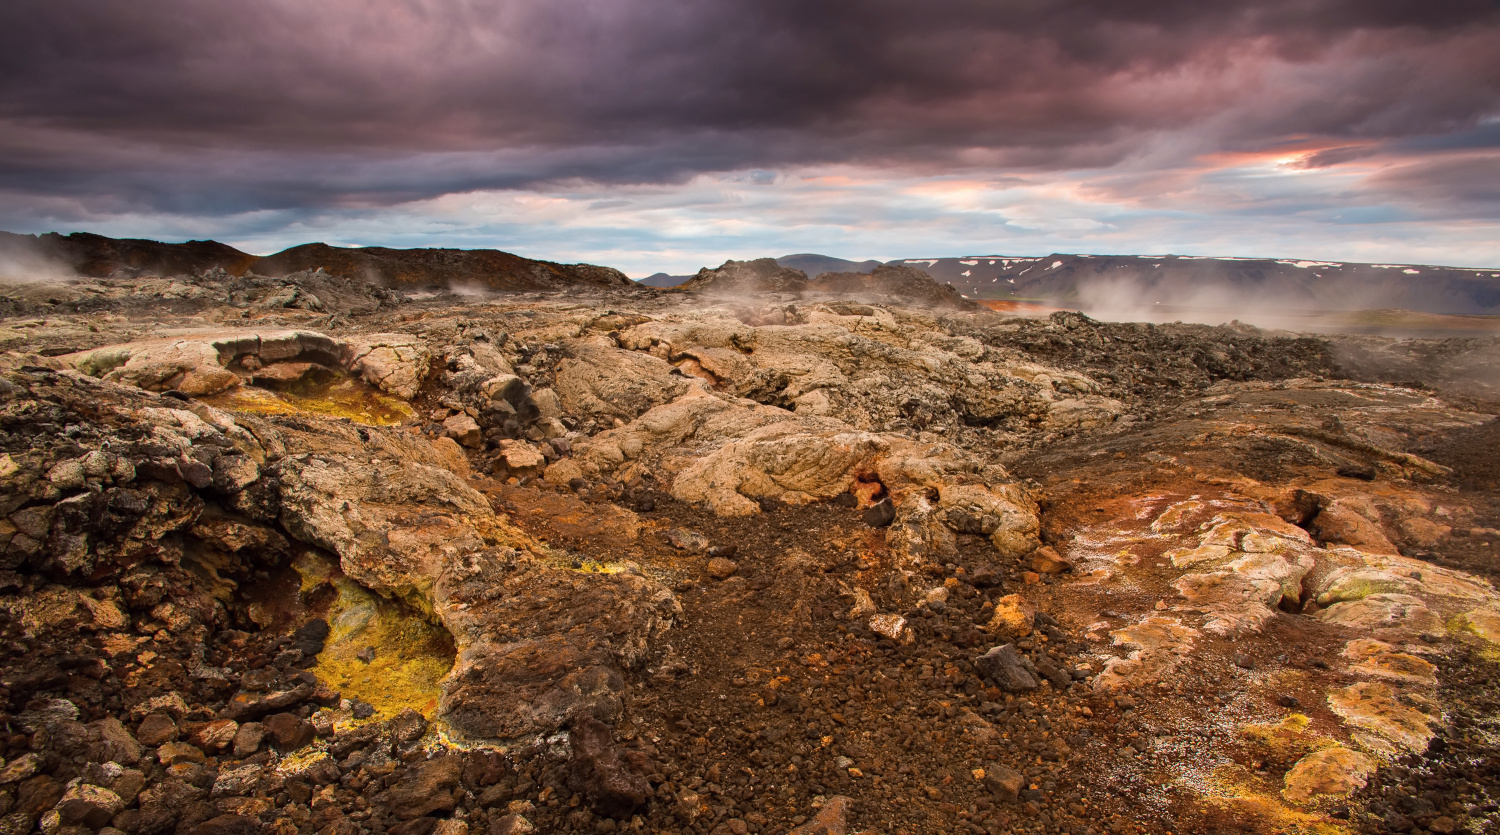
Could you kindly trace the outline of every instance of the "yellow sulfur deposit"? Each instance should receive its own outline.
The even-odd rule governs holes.
[[[303,391],[289,390],[278,392],[251,386],[241,386],[219,395],[202,399],[206,403],[222,409],[260,414],[309,414],[334,418],[344,418],[356,423],[374,426],[398,425],[413,419],[416,412],[405,402],[354,380],[344,380],[325,386],[314,387]]]
[[[1288,767],[1313,751],[1336,744],[1334,740],[1309,731],[1310,719],[1301,713],[1292,713],[1277,723],[1252,724],[1242,727],[1238,735],[1255,753],[1256,757],[1283,768]]]
[[[454,664],[455,652],[450,635],[440,627],[430,623],[400,603],[380,597],[345,577],[328,561],[303,558],[295,565],[303,577],[303,594],[327,583],[337,592],[326,615],[331,630],[314,672],[346,698],[365,701],[376,708],[378,717],[390,717],[409,707],[430,718],[438,705],[441,681]]]

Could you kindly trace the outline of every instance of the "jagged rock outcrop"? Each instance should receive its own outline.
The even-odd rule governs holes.
[[[689,379],[680,374],[674,374],[672,366],[656,357],[617,350],[607,342],[591,341],[570,346],[569,356],[558,364],[555,389],[565,413],[631,420],[652,408],[671,401],[690,389]]]
[[[238,386],[264,373],[267,366],[282,364],[291,372],[277,380],[289,383],[315,368],[340,367],[351,350],[341,343],[322,334],[308,331],[224,331],[185,334],[181,337],[142,341],[105,347],[64,357],[64,361],[90,375],[152,391],[176,390],[191,396],[212,395]],[[359,358],[370,350],[366,345]]]
[[[543,547],[498,518],[442,445],[407,431],[334,422],[265,422],[184,400],[169,399],[70,370],[11,370],[2,420],[12,432],[27,428],[36,404],[67,411],[84,433],[60,448],[7,457],[10,512],[6,567],[94,581],[125,577],[140,563],[190,564],[229,574],[282,564],[291,555],[290,541],[334,555],[341,575],[444,626],[452,634],[459,659],[445,685],[444,716],[456,732],[503,739],[555,731],[579,714],[617,720],[624,687],[622,671],[646,664],[679,610],[669,590],[639,574],[579,575],[546,566]],[[50,610],[28,610],[39,625],[79,615],[108,629],[126,625],[119,603],[60,591]],[[191,617],[177,628],[201,629],[222,618],[211,604],[180,599],[152,610],[158,618]],[[283,356],[309,344],[321,351],[332,343],[288,334],[255,342],[264,355]],[[582,584],[581,594],[569,604],[553,592]]]

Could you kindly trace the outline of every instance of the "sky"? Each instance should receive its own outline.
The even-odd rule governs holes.
[[[191,0],[13,0],[0,4],[0,230],[78,232],[169,240],[213,238],[261,255],[310,240],[350,246],[497,248],[547,260],[610,264],[631,274],[686,273],[727,259],[815,252],[859,260],[980,254],[1165,253],[1500,267],[1500,3],[1495,0],[1135,0],[531,0],[239,0],[226,4]]]

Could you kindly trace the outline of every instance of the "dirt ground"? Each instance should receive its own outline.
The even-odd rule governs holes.
[[[1495,659],[1472,653],[1442,666],[1443,691],[1459,705],[1455,729],[1422,754],[1380,771],[1367,790],[1310,817],[1260,799],[1276,797],[1296,756],[1255,744],[1241,732],[1246,723],[1278,721],[1295,705],[1317,731],[1336,735],[1339,723],[1322,694],[1349,681],[1328,628],[1302,611],[1281,611],[1254,641],[1205,640],[1154,689],[1120,695],[1095,692],[1085,678],[1018,697],[984,686],[972,664],[994,641],[979,629],[994,601],[1017,591],[1038,603],[1043,626],[1019,647],[1049,656],[1061,669],[1094,671],[1116,650],[1085,637],[1097,620],[1120,626],[1129,612],[1148,611],[1173,595],[1165,577],[1137,574],[1133,585],[1102,598],[1072,576],[1046,577],[995,559],[993,549],[978,537],[961,537],[959,557],[920,581],[954,588],[944,612],[912,608],[915,641],[905,645],[881,638],[845,616],[862,575],[883,576],[883,533],[865,524],[852,502],[773,508],[751,519],[724,519],[676,502],[645,484],[616,490],[615,502],[639,512],[648,525],[639,540],[599,559],[628,559],[672,579],[684,607],[683,628],[671,641],[681,666],[643,679],[624,734],[664,763],[658,795],[697,794],[707,807],[689,826],[673,809],[654,806],[643,822],[650,831],[707,831],[744,822],[751,831],[775,832],[802,823],[821,797],[844,794],[856,800],[853,827],[876,832],[1310,832],[1343,825],[1365,832],[1406,831],[1438,811],[1466,815],[1473,832],[1491,831],[1500,790],[1496,768]],[[1202,479],[1151,463],[1164,449],[1212,459],[1219,475],[1284,482],[1316,473],[1285,444],[1254,436],[1195,453],[1184,441],[1201,436],[1200,410],[1190,407],[1176,418],[1103,439],[1039,448],[1012,462],[1012,470],[1041,489],[1044,538],[1066,553],[1067,543],[1100,527],[1127,529],[1142,496],[1159,507],[1213,487]],[[1455,470],[1441,485],[1475,506],[1474,528],[1492,527],[1500,433],[1493,421],[1478,428],[1424,435],[1419,449]],[[610,491],[558,494],[541,487],[489,486],[494,504],[541,537],[588,553],[589,508],[607,508]],[[1441,547],[1412,554],[1493,578],[1500,567],[1484,535],[1459,531]],[[720,581],[707,575],[708,553],[690,555],[671,546],[664,535],[675,528],[696,531],[738,563],[734,576]],[[999,804],[976,774],[994,764],[1015,768],[1028,780],[1019,805]],[[560,807],[537,822],[586,830],[586,814]],[[1136,555],[1143,566],[1160,556],[1146,549]],[[1425,798],[1416,808],[1391,798]]]

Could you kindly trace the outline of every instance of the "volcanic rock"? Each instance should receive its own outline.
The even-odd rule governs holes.
[[[500,816],[494,819],[489,831],[491,835],[529,835],[536,832],[536,828],[522,815],[513,813]]]
[[[1364,786],[1375,765],[1370,757],[1358,751],[1340,746],[1334,746],[1311,753],[1299,761],[1285,776],[1285,796],[1295,803],[1306,803],[1318,796],[1329,795],[1342,796]]]
[[[1001,598],[996,602],[989,626],[992,631],[999,635],[1014,639],[1023,638],[1031,634],[1037,613],[1036,607],[1019,594],[1011,594]]]
[[[157,748],[156,756],[163,766],[169,766],[179,763],[202,763],[205,759],[203,751],[193,745],[177,742],[168,742]]]
[[[150,747],[155,747],[175,739],[178,732],[177,726],[170,716],[162,713],[151,713],[143,719],[137,729],[137,737],[141,744]]]
[[[706,293],[718,295],[749,295],[775,293],[800,293],[807,286],[807,275],[800,270],[784,268],[769,257],[746,262],[727,261],[717,269],[703,268],[696,276],[673,289],[680,292]]]
[[[896,513],[894,505],[888,497],[866,509],[862,515],[863,522],[871,527],[880,528],[887,527],[896,519]]]
[[[822,806],[810,821],[793,829],[789,835],[845,835],[848,831],[848,819],[853,803],[852,798],[836,795],[825,800]]]
[[[611,738],[612,728],[590,717],[584,717],[574,723],[568,735],[573,758],[569,762],[571,784],[585,795],[600,813],[615,816],[624,816],[644,803],[650,793],[650,787],[645,778],[628,770]]]
[[[1050,547],[1045,546],[1033,551],[1029,559],[1029,563],[1032,570],[1040,574],[1053,575],[1063,574],[1071,569],[1071,564],[1059,556],[1055,550]]]
[[[1006,644],[994,647],[976,660],[975,664],[984,676],[1005,692],[1024,692],[1036,689],[1038,684],[1033,665],[1018,652],[1014,645]]]
[[[458,414],[444,420],[443,425],[444,430],[448,436],[465,447],[473,449],[480,447],[482,440],[481,430],[477,422],[467,414]]]
[[[124,808],[124,801],[117,795],[107,789],[92,785],[80,784],[69,789],[57,804],[57,810],[64,825],[80,824],[96,830],[102,827]]]
[[[285,752],[295,751],[311,743],[315,734],[313,724],[291,713],[277,713],[266,717],[261,723],[266,733],[273,738],[280,749]]]
[[[461,758],[449,755],[425,761],[410,771],[405,779],[390,790],[387,805],[390,813],[403,820],[411,820],[436,811],[447,811],[453,809],[457,802],[456,793],[461,793],[459,782],[462,771]]]
[[[983,781],[986,787],[996,799],[1002,802],[1014,802],[1018,800],[1020,790],[1025,787],[1026,781],[1024,775],[1016,770],[998,763],[991,762],[985,767]]]
[[[967,300],[953,285],[935,282],[927,272],[902,265],[879,265],[869,273],[849,272],[824,272],[806,284],[805,289],[809,293],[875,303],[897,300],[901,303],[915,307],[948,307],[964,310],[977,310],[980,306]]]

